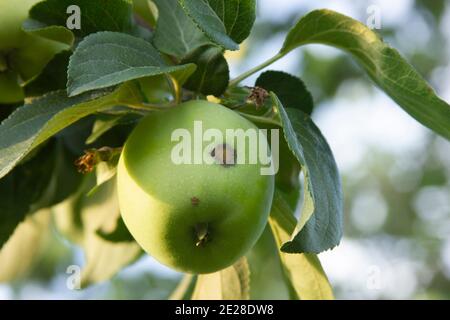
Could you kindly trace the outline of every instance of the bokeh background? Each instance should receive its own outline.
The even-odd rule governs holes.
[[[316,105],[313,117],[327,139],[333,151],[342,176],[345,198],[345,236],[338,247],[319,256],[339,299],[450,299],[450,143],[419,124],[372,84],[349,56],[338,50],[318,45],[311,45],[297,50],[269,68],[289,72],[302,78],[313,94]],[[281,46],[286,33],[299,17],[315,8],[330,8],[366,23],[370,6],[375,5],[381,14],[381,29],[377,31],[413,64],[446,101],[450,101],[450,0],[390,0],[356,1],[258,0],[258,19],[251,36],[244,44],[240,52],[228,55],[232,74],[235,76],[274,55]],[[182,275],[165,268],[146,255],[109,281],[78,292],[67,288],[67,267],[72,264],[83,265],[83,251],[60,236],[53,228],[45,236],[45,245],[33,267],[25,277],[7,285],[0,283],[0,299],[80,299],[129,299],[166,299]],[[255,280],[253,291],[255,298],[287,298],[287,290],[281,282],[277,261],[265,260],[252,270]],[[264,259],[264,254],[256,250],[249,255],[255,259]],[[253,86],[256,76],[246,80],[246,84]],[[271,241],[266,234],[261,241]]]

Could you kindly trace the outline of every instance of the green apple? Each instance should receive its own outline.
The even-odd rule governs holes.
[[[262,164],[235,160],[249,151],[226,143],[230,141],[225,138],[227,129],[258,130],[256,126],[233,111],[217,104],[201,100],[184,103],[174,108],[149,115],[141,121],[131,134],[124,147],[118,166],[118,193],[121,212],[124,221],[133,236],[143,249],[163,264],[180,271],[195,274],[215,272],[231,265],[248,252],[258,239],[266,225],[274,191],[274,175],[261,175]],[[177,142],[172,141],[173,133],[182,128],[196,140],[195,124],[200,121],[204,132],[212,129],[223,134],[224,140],[201,141],[200,147],[204,150],[205,160],[209,156],[211,161],[203,161],[197,164],[181,163],[174,161],[173,155]],[[259,142],[263,148],[268,148],[266,137]],[[195,140],[192,144],[192,151],[198,147]]]
[[[28,12],[31,7],[41,0],[22,0],[18,1],[8,0],[0,0],[0,103],[13,103],[23,100],[22,83],[31,79],[39,73],[55,54],[67,48],[65,44],[60,43],[35,36],[27,33],[22,30],[22,24],[28,16]]]
[[[11,104],[15,103],[24,99],[24,94],[22,89],[18,83],[18,77],[16,73],[10,72],[0,72],[0,104]]]

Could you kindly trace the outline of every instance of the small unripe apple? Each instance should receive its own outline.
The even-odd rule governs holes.
[[[248,151],[232,147],[228,140],[221,140],[200,141],[200,147],[204,149],[205,158],[211,157],[210,161],[195,164],[179,163],[174,157],[174,148],[178,142],[172,141],[174,132],[181,129],[188,133],[196,140],[195,124],[201,122],[203,130],[213,129],[222,134],[225,139],[227,129],[258,130],[256,126],[233,111],[218,104],[200,100],[187,102],[166,111],[159,111],[144,118],[133,131],[125,144],[118,167],[118,191],[121,213],[124,221],[132,235],[145,251],[162,263],[176,270],[195,274],[215,272],[231,265],[250,250],[260,236],[266,225],[274,191],[274,175],[261,175],[262,164],[237,161],[245,152],[248,157]],[[261,147],[268,148],[266,137],[259,141]],[[192,141],[191,153],[194,153],[199,141]]]

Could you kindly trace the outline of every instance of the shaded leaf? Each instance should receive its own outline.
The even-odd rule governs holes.
[[[31,19],[27,19],[23,24],[23,30],[29,34],[41,37],[50,40],[62,43],[66,45],[68,50],[73,46],[75,38],[73,32],[63,26],[48,26],[45,24],[35,20]]]
[[[360,22],[346,16],[330,10],[315,10],[303,17],[289,33],[280,52],[283,56],[299,46],[313,43],[330,45],[346,51],[352,55],[363,68],[372,80],[408,113],[418,121],[446,138],[450,140],[450,105],[438,97],[434,91],[417,71],[394,49],[388,46],[376,33]]]
[[[43,208],[47,208],[64,200],[75,192],[81,182],[80,176],[72,165],[74,157],[63,144],[59,138],[51,141],[36,152],[36,154],[31,154],[27,160],[0,180],[0,247],[5,242],[16,227],[25,217],[25,216]]]
[[[28,83],[25,87],[25,92],[26,96],[37,96],[42,95],[51,91],[62,90],[66,88],[67,78],[67,69],[71,52],[69,51],[64,51],[52,57],[53,58],[46,66],[38,76]]]
[[[107,241],[112,242],[133,242],[135,241],[133,237],[127,228],[121,216],[120,215],[117,219],[116,225],[114,229],[110,232],[109,233],[102,230],[97,230],[97,234],[102,238]]]
[[[49,144],[42,149],[39,153],[25,163],[21,165],[0,180],[0,249],[11,235],[19,223],[24,219],[27,214],[42,208],[34,205],[40,200],[52,178],[52,172],[55,159],[54,148],[54,144]]]
[[[227,31],[222,20],[217,15],[205,0],[178,0],[185,11],[193,20],[202,31],[215,43],[227,50],[238,50],[239,46],[227,35]]]
[[[19,108],[0,124],[0,179],[4,176],[26,156],[31,151],[49,138],[78,120],[91,114],[108,108],[122,102],[125,104],[128,100],[139,98],[139,94],[132,90],[136,90],[130,85],[124,85],[113,92],[107,91],[92,93],[70,98],[69,99],[64,91],[56,91],[37,99]]]
[[[285,275],[289,285],[291,286],[292,294],[292,298],[296,299],[311,300],[321,300],[334,298],[331,286],[316,254],[291,254],[279,251],[280,256]],[[297,222],[289,206],[278,192],[276,191],[269,221],[273,233],[278,246],[280,246],[289,240],[296,226]]]
[[[298,110],[290,108],[285,109],[275,94],[271,92],[271,97],[281,119],[284,135],[289,147],[300,164],[305,177],[304,200],[300,220],[291,240],[283,244],[282,251],[293,253],[318,253],[336,246],[340,241],[343,231],[343,199],[340,179],[335,161],[327,142],[309,116]]]
[[[237,43],[240,43],[248,37],[252,28],[256,18],[256,0],[207,0],[211,7],[222,21],[226,29],[226,33]]]
[[[212,95],[219,96],[227,89],[229,78],[229,68],[226,60],[224,57],[222,52],[219,48],[210,46],[211,47],[202,47],[198,49],[184,59],[183,60],[183,64],[192,63],[197,65],[197,69],[189,78],[185,84],[184,87],[195,92],[201,93],[205,95]]]
[[[102,114],[104,115],[99,115],[94,123],[91,134],[89,136],[86,140],[86,144],[91,144],[96,142],[100,137],[111,129],[115,127],[120,125],[124,125],[133,123],[137,121],[142,117],[134,114],[120,114],[116,115]]]
[[[38,201],[32,206],[36,208],[45,208],[50,207],[63,201],[78,189],[82,181],[82,177],[76,170],[73,164],[76,157],[66,146],[63,139],[56,139],[54,143],[53,152],[53,160],[51,163],[52,168],[51,177],[44,189]]]
[[[179,66],[169,66],[165,64],[158,52],[152,45],[144,40],[126,34],[110,32],[101,32],[86,37],[78,46],[75,52],[71,57],[68,72],[68,79],[67,90],[70,96],[74,96],[87,91],[109,87],[131,80],[151,76],[170,73],[181,70],[188,69],[192,72],[195,70],[195,66],[191,64]]]
[[[41,26],[57,26],[66,27],[70,14],[67,13],[67,8],[72,5],[76,5],[80,8],[81,14],[81,28],[72,30],[75,35],[79,37],[83,37],[89,34],[101,31],[109,31],[126,32],[131,30],[132,22],[132,4],[130,0],[98,0],[94,1],[90,0],[45,0],[34,5],[31,9],[29,13],[30,18],[34,20],[33,25],[39,22]]]
[[[204,34],[186,14],[177,0],[154,0],[158,8],[159,15],[153,41],[154,44],[158,50],[167,54],[172,55],[180,59],[197,48],[211,42],[209,40]]]
[[[301,167],[297,159],[292,152],[289,147],[285,139],[282,139],[279,143],[279,168],[278,172],[275,177],[276,186],[279,192],[283,194],[284,197],[289,204],[294,211],[296,209],[301,196],[300,183],[300,177]]]
[[[312,112],[314,104],[313,99],[302,80],[285,72],[277,71],[268,71],[261,74],[257,80],[255,86],[261,87],[268,91],[273,91],[280,100],[285,108],[296,108],[310,115]]]
[[[82,271],[81,287],[86,287],[92,284],[108,280],[123,268],[136,260],[142,253],[141,248],[134,242],[112,242],[104,239],[98,233],[109,234],[113,233],[117,226],[120,215],[116,191],[116,183],[115,179],[103,184],[95,194],[91,196],[86,196],[86,192],[93,186],[93,178],[88,176],[84,184],[80,189],[78,193],[63,203],[53,208],[53,214],[58,230],[83,248],[85,255],[85,264]]]

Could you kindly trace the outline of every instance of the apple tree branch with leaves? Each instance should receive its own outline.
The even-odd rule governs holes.
[[[24,0],[19,4],[11,0],[0,0],[0,281],[7,282],[15,278],[20,269],[12,267],[21,258],[14,245],[25,224],[52,226],[65,238],[83,248],[85,260],[80,279],[81,288],[110,279],[119,271],[137,260],[145,251],[167,265],[187,273],[172,295],[171,299],[250,299],[252,261],[247,254],[266,227],[277,246],[268,253],[279,260],[291,299],[333,299],[332,289],[317,255],[338,246],[343,234],[343,192],[337,166],[328,143],[310,116],[314,108],[313,98],[301,78],[283,72],[272,70],[262,72],[253,87],[244,86],[241,82],[301,47],[310,44],[321,44],[341,49],[352,57],[361,68],[361,75],[366,75],[412,117],[446,139],[450,139],[450,105],[438,97],[419,73],[393,48],[384,42],[378,34],[360,22],[334,11],[323,9],[307,13],[289,31],[281,49],[265,62],[232,79],[224,52],[236,50],[250,34],[256,17],[256,0]],[[279,171],[272,177],[256,176],[253,169],[241,165],[191,166],[174,167],[163,155],[170,151],[163,134],[196,118],[204,120],[208,126],[271,129],[280,129]],[[68,28],[68,6],[77,6],[81,14],[80,28]],[[217,159],[219,150],[224,159],[232,152],[225,147],[210,154]],[[21,240],[37,241],[28,230],[29,237]],[[301,207],[299,219],[294,215],[297,207]]]

